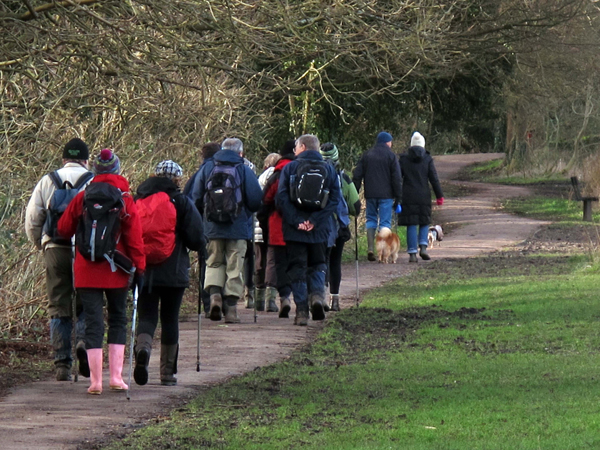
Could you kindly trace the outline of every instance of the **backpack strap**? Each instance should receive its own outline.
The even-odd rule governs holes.
[[[72,188],[78,190],[80,190],[83,186],[84,185],[94,177],[93,173],[89,171],[87,171],[79,177],[75,184]]]
[[[49,177],[53,183],[56,189],[62,189],[63,187],[63,182],[59,175],[58,176],[58,171],[53,171],[48,174]]]

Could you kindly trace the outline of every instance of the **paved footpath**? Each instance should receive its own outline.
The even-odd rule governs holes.
[[[240,307],[242,323],[233,325],[209,321],[203,317],[201,321],[201,372],[196,372],[197,321],[182,322],[181,327],[178,387],[162,387],[158,381],[158,351],[155,347],[150,366],[150,382],[145,386],[132,385],[131,400],[127,401],[123,393],[113,393],[108,390],[108,369],[104,374],[105,393],[97,397],[85,394],[90,380],[80,377],[77,383],[58,383],[52,380],[29,383],[16,388],[0,401],[0,446],[3,450],[16,449],[74,449],[88,442],[100,439],[108,434],[142,426],[147,420],[165,413],[196,395],[201,388],[287,358],[291,352],[320,330],[324,323],[309,321],[309,327],[292,326],[293,319],[279,319],[275,313],[259,313],[257,324],[253,322],[252,312]],[[524,240],[543,223],[504,214],[496,209],[498,199],[529,194],[524,188],[473,183],[460,183],[477,189],[477,194],[447,201],[438,213],[441,223],[452,224],[454,231],[430,252],[434,259],[471,257],[487,253]],[[363,262],[359,264],[359,289],[363,291],[376,287],[417,268],[418,264],[409,265],[404,253],[397,264],[383,264]],[[455,155],[435,157],[436,166],[441,179],[448,180],[465,165],[503,156],[499,154]],[[342,308],[354,305],[356,296],[355,263],[344,265],[341,292]]]

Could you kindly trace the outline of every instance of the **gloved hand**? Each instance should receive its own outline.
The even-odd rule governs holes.
[[[436,203],[438,206],[442,206],[444,202],[444,198],[442,197],[436,199]]]
[[[142,272],[137,272],[137,270],[134,274],[133,280],[132,289],[135,289],[137,286],[138,292],[138,294],[140,294],[143,288],[144,284],[144,273]]]
[[[395,208],[395,212],[396,214],[400,214],[402,210],[402,208],[400,204],[397,204]]]

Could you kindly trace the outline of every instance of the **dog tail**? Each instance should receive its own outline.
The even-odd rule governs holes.
[[[392,230],[391,229],[386,227],[382,227],[379,232],[378,234],[382,239],[386,239],[388,237],[392,234]]]

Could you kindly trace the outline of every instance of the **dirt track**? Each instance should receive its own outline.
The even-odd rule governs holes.
[[[274,313],[259,313],[258,321],[255,325],[250,311],[240,308],[242,324],[232,325],[201,319],[201,371],[196,373],[196,353],[197,321],[181,323],[179,382],[178,387],[161,387],[158,382],[158,355],[153,353],[150,369],[150,383],[144,387],[132,385],[131,402],[126,400],[125,395],[109,392],[107,369],[104,375],[105,394],[93,397],[86,394],[89,381],[81,376],[78,383],[58,383],[52,380],[27,384],[12,390],[0,403],[0,440],[2,449],[74,449],[113,433],[143,425],[147,419],[158,416],[196,394],[201,388],[285,358],[324,324],[310,321],[306,328],[292,326],[293,319],[278,319]],[[431,252],[433,259],[470,257],[490,252],[525,239],[543,223],[512,216],[494,210],[498,199],[529,194],[524,188],[461,182],[477,190],[477,194],[461,198],[447,200],[437,215],[442,224],[451,224],[454,230]],[[416,268],[419,264],[408,265],[406,254],[401,256],[398,264],[382,265],[375,263],[360,263],[360,289],[364,291],[383,284],[393,278],[405,275]],[[500,153],[475,155],[455,155],[436,157],[436,166],[441,179],[448,180],[461,168],[471,163],[501,157]],[[355,263],[344,266],[344,280],[341,287],[342,307],[349,307],[355,303]]]

